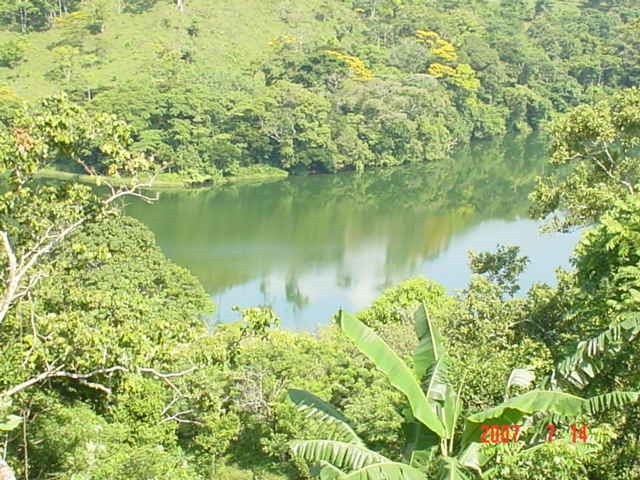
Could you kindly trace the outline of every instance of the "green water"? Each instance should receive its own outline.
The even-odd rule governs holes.
[[[499,142],[477,145],[459,152],[447,162],[354,174],[326,175],[292,178],[270,183],[163,194],[156,205],[134,203],[128,207],[128,213],[140,219],[153,230],[163,251],[177,263],[186,267],[199,278],[218,306],[213,321],[228,321],[238,318],[231,306],[272,305],[287,328],[312,330],[318,324],[327,323],[339,307],[354,311],[365,307],[385,288],[417,274],[441,281],[451,292],[464,287],[469,279],[467,249],[489,250],[498,243],[519,245],[532,261],[522,278],[523,288],[535,281],[553,282],[555,267],[566,264],[578,234],[539,235],[537,223],[527,218],[528,196],[536,176],[542,172],[545,159],[543,144],[536,137],[523,140],[508,138]]]

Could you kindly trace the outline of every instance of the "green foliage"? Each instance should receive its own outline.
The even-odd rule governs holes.
[[[477,254],[473,251],[469,252],[471,272],[478,274],[486,274],[490,281],[494,282],[504,290],[507,295],[514,295],[520,288],[517,282],[519,276],[524,270],[529,261],[527,256],[519,256],[519,247],[499,245],[495,253],[484,252]]]
[[[393,386],[403,393],[407,398],[411,406],[413,415],[428,428],[441,437],[446,437],[447,433],[441,421],[437,416],[432,406],[427,402],[427,398],[418,383],[418,379],[400,358],[370,329],[350,315],[341,313],[338,319],[338,325],[342,330],[357,346],[387,377]]]
[[[12,404],[10,400],[2,397],[0,397],[0,431],[5,432],[9,432],[17,428],[21,423],[22,419],[21,417],[11,413],[12,409],[11,410]]]
[[[122,441],[133,433],[125,423],[108,423],[87,405],[78,404],[67,407],[58,407],[49,415],[36,422],[33,426],[38,429],[41,440],[46,449],[39,445],[32,452],[35,464],[47,465],[50,471],[59,471],[58,478],[68,479],[75,478],[90,478],[100,480],[134,478],[174,478],[184,480],[197,478],[193,470],[185,467],[183,460],[175,449],[149,445],[132,445],[130,441]]]
[[[21,476],[64,479],[221,478],[293,478],[310,473],[328,479],[473,478],[485,463],[474,437],[481,423],[537,422],[536,412],[562,414],[600,422],[593,430],[599,444],[541,443],[532,428],[523,442],[494,449],[489,478],[638,478],[638,348],[640,204],[636,195],[640,93],[633,87],[640,80],[637,6],[631,2],[423,2],[409,1],[215,2],[192,0],[183,8],[171,1],[0,0],[0,77],[0,164],[6,178],[0,202],[0,225],[18,258],[26,258],[49,236],[63,235],[40,257],[0,322],[0,428],[6,435],[2,453]],[[574,272],[560,272],[558,287],[537,286],[524,298],[511,298],[526,262],[512,247],[470,257],[474,275],[467,289],[450,298],[440,286],[422,279],[409,280],[389,290],[357,317],[342,316],[339,326],[357,345],[347,343],[333,326],[313,336],[277,330],[277,315],[267,307],[241,308],[243,323],[207,329],[200,315],[211,312],[210,300],[194,277],[165,259],[150,232],[137,222],[119,216],[116,202],[107,203],[102,192],[77,185],[33,181],[42,171],[53,167],[102,179],[120,177],[124,189],[160,168],[191,183],[215,183],[234,176],[353,170],[441,160],[442,165],[424,170],[437,189],[399,172],[404,192],[390,192],[388,209],[452,203],[464,211],[485,209],[482,199],[496,190],[494,162],[482,161],[473,173],[488,179],[486,191],[466,188],[468,172],[446,160],[456,145],[538,127],[553,113],[569,111],[551,124],[553,171],[535,191],[533,214],[542,219],[558,214],[553,226],[562,230],[599,221],[575,249]],[[549,383],[581,388],[589,400],[561,391],[527,391],[533,377],[543,379],[554,370]],[[4,245],[1,257],[3,292],[11,290],[11,260]],[[320,464],[288,463],[289,441],[299,438],[293,453]],[[41,98],[58,89],[86,105],[78,106],[63,96]],[[405,314],[418,304],[428,305],[415,319]],[[467,417],[467,429],[461,439],[458,419]],[[310,194],[291,187],[288,198]],[[23,110],[16,92],[32,103]],[[405,193],[420,190],[419,203]],[[351,471],[345,475],[326,461]],[[365,178],[361,190],[372,194]]]
[[[6,171],[5,186],[0,201],[0,230],[3,234],[2,273],[3,295],[0,322],[0,398],[9,398],[23,420],[23,435],[7,437],[7,455],[36,475],[56,475],[62,478],[143,478],[168,474],[174,478],[195,478],[191,468],[183,469],[184,455],[177,442],[178,425],[191,421],[206,428],[215,426],[215,401],[206,405],[208,417],[201,421],[182,418],[179,409],[189,397],[193,406],[198,395],[192,393],[173,397],[179,389],[168,378],[180,378],[195,369],[188,348],[207,333],[200,315],[210,309],[210,301],[196,280],[187,271],[167,261],[155,244],[154,236],[137,221],[118,216],[116,199],[137,192],[137,186],[110,186],[108,198],[102,198],[103,192],[72,184],[48,184],[33,181],[40,170],[62,156],[91,173],[93,168],[80,158],[88,153],[102,158],[112,175],[129,174],[133,183],[136,174],[145,172],[149,164],[143,156],[131,152],[128,126],[109,115],[89,113],[60,96],[47,99],[33,111],[16,113],[9,128],[3,127],[1,160]],[[188,411],[205,418],[205,412],[192,408]],[[216,440],[225,442],[223,430]],[[32,444],[40,446],[29,452]]]
[[[0,44],[0,65],[13,68],[25,59],[25,55],[26,47],[23,41],[19,40],[11,40]]]
[[[520,444],[504,446],[498,446],[500,461],[486,475],[486,479],[533,480],[544,480],[550,478],[561,480],[569,480],[577,478],[588,478],[588,470],[587,466],[594,455],[603,451],[602,446],[591,443],[587,444],[573,443],[566,438],[562,438],[551,442],[542,443],[536,447],[526,449]]]
[[[337,323],[341,329],[387,378],[390,384],[403,393],[409,403],[411,414],[407,416],[407,423],[413,424],[415,430],[424,429],[422,441],[415,436],[404,453],[409,465],[403,468],[365,448],[357,437],[348,442],[332,440],[296,440],[291,443],[292,454],[318,466],[314,474],[320,478],[370,478],[370,472],[374,471],[385,478],[428,478],[417,467],[428,468],[437,464],[438,478],[461,479],[469,478],[473,471],[480,472],[487,460],[479,451],[480,425],[519,424],[536,413],[552,414],[563,418],[594,414],[635,402],[640,398],[637,392],[616,392],[587,399],[557,391],[533,390],[509,399],[497,406],[468,416],[459,443],[453,444],[461,405],[460,390],[454,391],[447,375],[449,358],[438,330],[429,317],[423,304],[414,315],[416,334],[420,342],[416,350],[414,363],[420,366],[415,377],[406,365],[375,332],[353,317],[340,311]],[[346,417],[312,395],[295,391],[290,394],[293,401],[329,425],[340,424],[347,427]],[[426,372],[424,392],[415,383],[420,380]],[[462,450],[458,456],[452,456],[454,444]],[[427,456],[427,466],[420,461]],[[388,477],[383,468],[388,466]]]
[[[446,295],[445,289],[440,284],[420,277],[403,282],[386,290],[375,300],[371,306],[358,314],[357,318],[368,326],[377,327],[384,325],[402,323],[405,319],[405,311],[411,310],[420,304],[426,304],[430,311],[440,311],[450,300]]]
[[[603,370],[602,362],[598,357],[604,354],[612,354],[620,351],[625,343],[635,341],[640,333],[640,320],[635,314],[621,321],[613,323],[603,331],[592,337],[579,342],[572,353],[563,359],[557,366],[557,372],[559,377],[568,381],[579,387],[584,387],[598,372]]]
[[[598,226],[586,232],[576,248],[573,262],[577,269],[576,273],[561,280],[559,295],[568,295],[570,302],[565,301],[561,311],[562,318],[553,328],[565,341],[564,353],[568,356],[558,365],[558,375],[583,388],[594,380],[598,384],[597,372],[606,371],[609,379],[624,378],[625,385],[636,385],[637,377],[625,367],[637,353],[638,271],[637,240],[639,228],[638,215],[640,204],[636,193],[627,197],[626,201],[617,201],[612,209],[602,217]]]
[[[635,192],[635,185],[638,180],[639,168],[637,153],[634,149],[640,144],[640,89],[627,89],[592,105],[581,105],[556,121],[550,129],[552,140],[552,162],[555,172],[539,179],[537,187],[531,197],[533,201],[532,214],[538,218],[546,218],[557,212],[566,212],[561,217],[557,214],[551,218],[550,227],[565,230],[573,226],[589,224],[598,218],[611,207],[615,201]]]
[[[638,108],[638,91],[629,89],[591,104],[579,107],[557,122],[554,127],[554,162],[560,166],[554,175],[541,180],[533,198],[536,202],[534,212],[540,215],[550,215],[558,209],[566,210],[566,215],[554,218],[552,225],[562,229],[595,221],[598,225],[586,232],[577,247],[573,261],[576,271],[561,273],[558,289],[536,289],[530,295],[539,316],[536,321],[546,332],[544,341],[557,352],[558,362],[554,379],[587,391],[600,394],[613,386],[634,389],[640,384],[634,368],[627,368],[637,360],[637,255],[637,196],[635,192],[637,180]],[[606,416],[607,421],[616,425],[617,433],[606,459],[600,457],[589,468],[605,478],[633,478],[639,470],[635,454],[630,452],[638,447],[631,432],[637,431],[638,419],[635,407],[628,407],[626,415]],[[549,320],[541,320],[544,314]]]
[[[554,3],[536,10],[533,5],[504,8],[499,2],[486,5],[468,1],[451,3],[314,1],[298,6],[249,0],[236,4],[190,0],[184,9],[181,2],[76,0],[24,0],[18,2],[0,1],[0,24],[25,32],[30,47],[10,72],[0,72],[0,80],[30,100],[61,88],[98,111],[113,112],[133,123],[136,149],[152,154],[173,173],[193,183],[212,183],[254,164],[270,165],[293,172],[329,172],[439,160],[449,155],[452,148],[472,139],[499,137],[507,130],[526,131],[537,127],[555,111],[565,111],[594,94],[637,83],[635,10],[626,4]],[[7,32],[5,46],[16,40]],[[30,30],[52,30],[38,36]],[[161,49],[154,39],[163,38]]]

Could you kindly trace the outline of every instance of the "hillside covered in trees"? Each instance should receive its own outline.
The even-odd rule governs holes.
[[[640,476],[640,45],[640,6],[636,0],[508,0],[500,1],[342,0],[0,0],[0,480],[637,480]],[[160,169],[166,183],[217,183],[233,177],[313,173],[397,166],[413,162],[434,162],[416,178],[416,170],[379,171],[398,180],[382,191],[367,187],[377,179],[359,174],[360,192],[338,178],[330,190],[281,181],[282,201],[274,205],[255,192],[266,234],[292,226],[269,221],[270,209],[299,213],[298,235],[311,243],[336,234],[337,229],[314,229],[312,213],[295,203],[306,195],[319,205],[337,196],[365,211],[369,195],[379,195],[390,219],[395,210],[414,210],[415,225],[406,225],[414,252],[429,252],[437,233],[419,217],[424,203],[437,212],[484,212],[496,205],[519,212],[522,189],[530,187],[529,215],[553,232],[581,231],[567,269],[558,269],[554,284],[538,283],[524,292],[518,279],[532,261],[511,245],[469,254],[470,278],[465,288],[453,293],[428,278],[411,278],[383,291],[373,303],[359,312],[338,311],[316,332],[280,329],[278,313],[267,305],[238,305],[239,321],[213,325],[204,321],[216,308],[197,277],[165,256],[148,227],[123,213],[127,201],[156,202],[150,174]],[[533,181],[524,149],[513,164],[492,153],[452,166],[451,150],[465,143],[543,128],[549,154]],[[247,222],[240,200],[216,219],[218,229]],[[236,249],[237,262],[226,262],[217,270],[242,277],[249,256]],[[178,208],[168,211],[182,238],[196,237]],[[354,239],[371,225],[364,214],[340,230]],[[49,179],[82,172],[99,186]],[[275,255],[262,265],[291,253],[289,248],[272,244]],[[403,246],[390,252],[411,261]],[[209,194],[235,198],[232,189]],[[511,189],[493,205],[489,199]]]
[[[154,156],[154,165],[190,181],[214,181],[240,174],[273,174],[275,170],[256,166],[264,165],[292,172],[330,172],[437,160],[471,140],[502,136],[506,131],[527,132],[553,115],[619,87],[635,86],[639,78],[640,38],[635,1],[538,0],[429,2],[413,0],[212,1],[208,0],[4,0],[0,6],[0,20],[5,31],[0,33],[0,79],[4,101],[36,98],[61,91],[95,111],[114,113],[132,125],[132,149]],[[98,154],[89,163],[100,174],[110,173]]]

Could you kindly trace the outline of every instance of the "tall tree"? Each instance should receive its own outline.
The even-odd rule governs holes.
[[[640,142],[640,89],[632,88],[618,93],[609,98],[590,105],[581,105],[559,119],[550,127],[551,141],[551,173],[539,179],[535,190],[531,196],[533,203],[531,213],[535,218],[549,218],[548,227],[560,230],[591,223],[610,208],[616,199],[621,199],[637,191],[637,184],[640,179],[640,158],[636,149]]]
[[[7,174],[6,187],[0,198],[0,242],[2,246],[2,265],[0,307],[0,328],[14,309],[23,299],[29,298],[43,278],[50,273],[49,260],[62,243],[81,227],[92,223],[113,211],[117,200],[127,196],[135,196],[152,200],[140,190],[151,183],[139,180],[138,175],[149,170],[151,162],[142,156],[134,154],[127,148],[131,142],[129,128],[109,115],[91,114],[71,103],[64,96],[44,99],[34,110],[24,111],[0,132],[0,163]],[[44,184],[35,181],[37,173],[61,157],[81,167],[87,174],[96,175],[97,171],[86,162],[89,155],[105,157],[108,173],[113,176],[126,175],[132,179],[120,186],[107,182],[108,194],[104,196],[94,193],[91,188],[74,184]],[[86,372],[62,372],[60,368],[51,365],[32,377],[9,387],[0,393],[0,399],[6,400],[25,389],[46,379],[65,375],[87,380]]]

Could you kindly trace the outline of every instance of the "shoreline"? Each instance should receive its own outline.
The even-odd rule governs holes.
[[[221,181],[212,181],[196,182],[170,174],[160,174],[151,187],[145,189],[150,190],[178,190],[182,191],[204,189],[236,184],[278,180],[289,177],[289,172],[273,167],[266,167],[262,165],[258,168],[247,167],[244,173],[227,177],[223,177]],[[75,181],[81,183],[98,186],[108,183],[118,186],[126,185],[131,181],[130,177],[121,177],[97,176],[86,174],[68,172],[53,168],[41,170],[37,175],[38,178],[66,181]],[[142,177],[142,181],[147,180]]]

